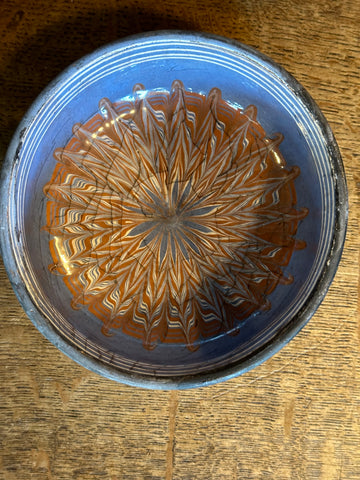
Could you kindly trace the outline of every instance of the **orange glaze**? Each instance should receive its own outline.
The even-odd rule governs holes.
[[[174,81],[170,92],[162,91],[144,92],[144,86],[134,86],[134,100],[111,103],[106,99],[101,100],[100,108],[104,115],[97,114],[83,125],[74,125],[74,136],[65,147],[54,151],[56,163],[52,177],[43,190],[47,198],[47,231],[51,234],[50,249],[54,264],[49,266],[52,272],[60,274],[73,297],[72,308],[86,307],[103,322],[103,334],[110,335],[119,327],[125,333],[142,340],[145,347],[151,350],[158,342],[183,343],[195,350],[197,340],[228,332],[235,335],[242,321],[255,311],[271,308],[268,296],[278,285],[291,283],[292,279],[283,273],[295,249],[302,249],[306,244],[295,238],[299,221],[307,215],[307,209],[296,209],[295,179],[300,173],[299,167],[287,168],[279,148],[283,136],[268,137],[256,118],[256,107],[235,108],[222,99],[220,90],[215,88],[206,96],[186,90],[180,81]]]

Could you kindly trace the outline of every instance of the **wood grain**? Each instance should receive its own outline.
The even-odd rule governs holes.
[[[324,302],[306,328],[276,356],[242,377],[208,388],[175,393],[142,390],[107,381],[87,371],[64,356],[38,333],[19,306],[3,268],[0,272],[1,338],[0,478],[7,480],[71,480],[192,479],[354,480],[360,478],[360,304],[359,300],[360,134],[360,3],[352,0],[277,0],[222,0],[169,0],[154,2],[150,0],[38,1],[3,0],[0,4],[0,109],[0,155],[3,156],[15,128],[28,107],[51,79],[73,61],[97,47],[128,34],[155,29],[172,28],[203,30],[237,39],[261,50],[290,71],[307,89],[322,109],[333,129],[342,153],[348,179],[350,214],[347,241],[339,270]]]

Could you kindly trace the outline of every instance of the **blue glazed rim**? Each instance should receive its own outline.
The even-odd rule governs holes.
[[[61,351],[83,366],[110,379],[131,385],[157,389],[183,389],[209,385],[235,377],[248,371],[265,361],[277,352],[293,338],[311,318],[324,298],[332,281],[339,263],[345,240],[348,211],[346,179],[340,153],[331,129],[319,108],[303,87],[285,70],[269,58],[252,48],[235,41],[206,33],[175,31],[159,31],[127,37],[97,50],[69,67],[48,86],[32,105],[19,126],[8,149],[2,172],[1,185],[1,203],[0,207],[1,223],[0,237],[2,255],[7,272],[15,292],[26,313],[40,332]],[[230,366],[225,366],[206,373],[193,374],[182,377],[161,377],[130,373],[110,366],[88,355],[75,346],[66,341],[43,314],[37,309],[22,279],[12,248],[8,226],[9,216],[9,194],[13,176],[21,157],[22,143],[28,128],[43,106],[57,88],[78,70],[93,61],[124,45],[163,37],[187,39],[193,42],[214,42],[234,51],[239,51],[255,60],[266,70],[277,76],[295,96],[299,103],[311,114],[313,121],[317,124],[326,145],[334,187],[335,205],[334,227],[331,244],[326,261],[315,285],[302,307],[285,327],[279,331],[273,339],[251,354]]]

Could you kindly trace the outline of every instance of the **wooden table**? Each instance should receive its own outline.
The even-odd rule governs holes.
[[[75,480],[202,479],[347,480],[360,478],[360,360],[359,291],[360,139],[360,2],[352,0],[221,0],[170,0],[156,2],[149,0],[77,0],[52,2],[43,0],[3,0],[0,4],[0,61],[1,105],[0,128],[2,158],[14,130],[29,105],[54,76],[75,60],[99,46],[131,33],[168,28],[203,30],[234,38],[257,48],[285,67],[305,86],[322,109],[333,129],[343,156],[348,180],[350,213],[347,241],[338,273],[324,302],[306,328],[276,356],[242,377],[212,387],[182,392],[158,392],[134,388],[103,379],[79,366],[62,354],[38,333],[19,306],[2,266],[0,272],[1,350],[1,447],[0,477],[6,480]]]

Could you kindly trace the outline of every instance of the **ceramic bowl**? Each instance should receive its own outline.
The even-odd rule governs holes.
[[[345,236],[347,213],[346,187],[341,157],[330,129],[318,107],[296,80],[270,59],[249,47],[221,38],[197,33],[159,32],[127,38],[101,49],[72,65],[46,89],[29,110],[12,141],[3,170],[1,213],[2,256],[19,301],[37,328],[62,351],[87,368],[120,382],[152,388],[183,388],[206,385],[241,374],[261,363],[285,345],[308,321],[324,297],[338,265]]]

